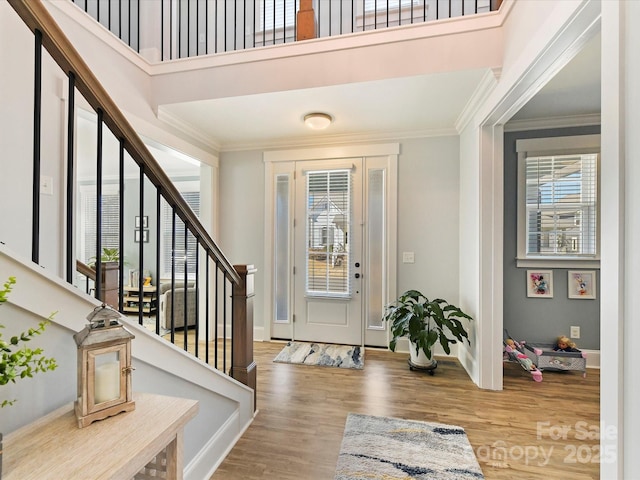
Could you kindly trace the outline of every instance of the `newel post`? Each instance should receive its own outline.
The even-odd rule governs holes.
[[[232,346],[232,366],[230,376],[254,390],[254,411],[256,407],[256,365],[253,358],[253,317],[254,277],[256,270],[253,265],[233,265],[241,279],[241,284],[233,285],[232,298],[233,317]]]
[[[296,39],[297,41],[316,38],[315,25],[315,16],[312,4],[312,0],[300,0],[300,8],[297,14],[297,32]]]

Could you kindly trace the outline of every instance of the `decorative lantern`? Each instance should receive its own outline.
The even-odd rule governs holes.
[[[89,425],[94,421],[101,420],[119,413],[135,410],[135,403],[132,399],[131,374],[131,339],[135,337],[118,320],[121,314],[104,304],[93,311],[86,317],[90,323],[81,331],[73,335],[78,347],[78,398],[74,406],[79,429]]]

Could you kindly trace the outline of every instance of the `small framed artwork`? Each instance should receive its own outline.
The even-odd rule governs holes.
[[[527,270],[527,297],[544,298],[553,298],[553,270]]]
[[[139,229],[142,225],[142,228],[148,228],[148,216],[142,216],[144,217],[136,216],[135,219],[135,228]]]
[[[144,229],[146,230],[142,230],[142,239],[143,243],[148,243],[149,241],[149,230]],[[140,230],[135,230],[134,233],[134,242],[136,243],[140,243]]]
[[[573,299],[595,299],[596,297],[595,287],[596,283],[596,270],[568,270],[568,298]]]

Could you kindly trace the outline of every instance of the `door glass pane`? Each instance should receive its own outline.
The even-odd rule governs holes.
[[[368,250],[366,269],[368,281],[367,328],[384,329],[382,322],[384,297],[384,267],[385,263],[384,252],[385,213],[384,209],[385,201],[384,195],[385,189],[384,169],[373,169],[368,172],[367,207],[367,240]]]
[[[290,235],[289,228],[290,209],[289,190],[289,174],[276,175],[275,222],[274,256],[275,276],[274,282],[275,296],[275,322],[282,322],[287,323],[289,319],[289,274],[290,270],[289,265],[289,239]]]
[[[307,247],[306,294],[312,296],[350,296],[349,267],[349,241],[351,206],[351,175],[349,170],[334,170],[307,172],[306,220]]]

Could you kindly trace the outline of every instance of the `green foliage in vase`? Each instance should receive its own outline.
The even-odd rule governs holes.
[[[41,348],[30,349],[24,344],[30,341],[37,335],[41,335],[55,314],[55,312],[50,315],[48,319],[40,322],[37,328],[30,328],[18,335],[12,336],[7,342],[0,331],[0,351],[2,355],[0,361],[0,386],[10,382],[15,383],[17,379],[31,378],[36,373],[54,370],[57,366],[55,359],[44,356]],[[16,281],[15,277],[9,277],[0,291],[0,305],[7,301],[7,297]],[[4,400],[0,404],[0,408],[13,404],[16,400]],[[4,325],[0,324],[0,328],[4,328]]]
[[[119,249],[116,247],[112,248],[106,247],[102,247],[102,253],[100,259],[101,262],[118,262],[120,257],[119,254]],[[93,268],[94,268],[96,261],[96,257],[91,257],[88,261],[88,265]]]

